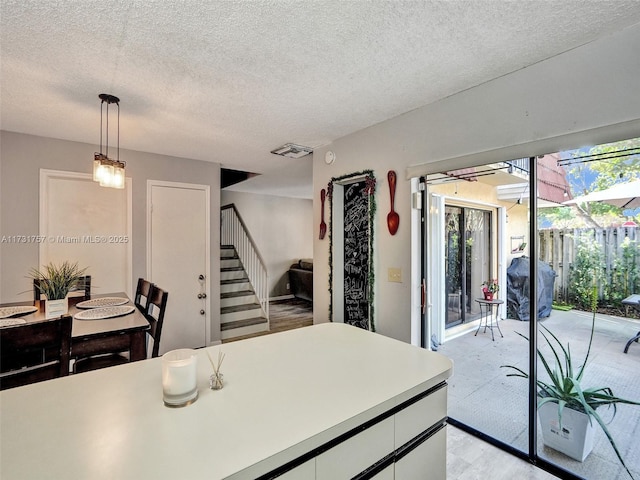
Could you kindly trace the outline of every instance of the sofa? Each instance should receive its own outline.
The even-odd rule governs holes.
[[[297,298],[313,302],[313,259],[301,259],[295,263],[288,269],[290,287],[291,293]]]

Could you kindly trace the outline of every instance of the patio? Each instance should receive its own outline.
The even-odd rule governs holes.
[[[507,377],[508,370],[499,366],[509,364],[528,370],[528,342],[514,332],[519,332],[528,336],[529,323],[508,319],[499,322],[504,338],[495,330],[495,341],[491,341],[491,332],[482,330],[474,337],[477,323],[468,325],[464,334],[458,326],[457,337],[441,345],[438,351],[454,360],[454,376],[450,379],[449,396],[449,416],[523,451],[527,451],[527,381],[517,377]],[[592,352],[582,381],[585,387],[611,387],[616,396],[640,402],[640,344],[633,343],[626,354],[622,353],[626,342],[640,330],[640,322],[618,317],[597,314]],[[540,432],[538,436],[538,451],[540,456],[585,478],[594,479],[620,479],[629,478],[617,458],[605,435],[598,425],[593,450],[584,462],[578,462],[543,445]],[[553,310],[550,317],[539,321],[559,338],[563,345],[570,343],[572,356],[582,363],[588,344],[592,317],[590,313],[574,310],[566,312]],[[620,405],[614,420],[607,425],[629,469],[640,479],[640,406]],[[612,411],[600,409],[599,413],[606,422],[611,420]],[[543,351],[546,343],[540,335],[539,346]],[[539,374],[544,375],[543,367],[539,364]]]

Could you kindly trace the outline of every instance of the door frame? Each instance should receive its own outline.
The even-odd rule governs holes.
[[[146,230],[146,278],[151,278],[151,261],[152,253],[151,249],[152,241],[151,235],[152,217],[152,191],[153,187],[162,187],[195,190],[199,190],[205,192],[205,230],[206,234],[205,247],[205,273],[207,281],[205,291],[206,295],[205,302],[205,311],[207,312],[205,324],[205,345],[211,345],[211,325],[213,318],[211,310],[211,226],[210,217],[211,213],[210,198],[210,185],[196,184],[181,182],[176,182],[147,179],[147,186]]]
[[[430,241],[422,248],[428,248],[427,255],[427,282],[430,286],[429,292],[430,306],[426,312],[427,316],[425,320],[437,342],[441,344],[456,337],[458,335],[447,334],[445,327],[445,311],[446,305],[444,287],[445,283],[444,220],[444,209],[446,205],[485,210],[490,210],[497,214],[492,216],[492,222],[496,229],[495,244],[490,247],[498,249],[495,259],[498,278],[501,285],[506,285],[506,256],[503,251],[506,244],[506,231],[505,227],[506,211],[504,207],[496,204],[480,202],[476,200],[431,193],[427,184],[425,195],[427,204],[424,210],[427,212],[427,222],[430,228]],[[498,315],[504,318],[506,313],[506,303],[499,306]]]
[[[344,323],[344,268],[345,264],[344,257],[344,225],[344,189],[352,184],[365,181],[369,178],[375,179],[374,171],[363,171],[337,177],[333,177],[330,182],[329,209],[329,255],[331,259],[329,273],[329,284],[330,292],[329,321],[334,322]],[[369,330],[375,332],[375,299],[376,281],[371,282],[371,277],[375,269],[375,258],[373,254],[376,248],[375,222],[372,216],[372,197],[376,191],[367,195],[369,222],[368,226],[369,232],[369,276],[367,289],[369,305],[368,319],[369,323]]]
[[[93,178],[92,174],[78,172],[47,169],[40,169],[39,184],[39,234],[46,241],[40,242],[38,254],[38,265],[42,265],[45,261],[46,243],[49,237],[48,228],[47,206],[49,199],[49,181],[52,179],[61,179],[77,181],[89,181],[93,182]],[[132,206],[132,182],[130,177],[125,177],[125,183],[127,218],[127,230],[128,242],[126,242],[126,273],[125,290],[129,298],[133,298],[133,256],[132,251],[133,247]]]

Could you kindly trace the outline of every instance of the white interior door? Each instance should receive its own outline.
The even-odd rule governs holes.
[[[92,175],[83,173],[47,170],[42,169],[40,173],[40,234],[39,267],[50,262],[59,263],[64,261],[77,262],[80,268],[87,267],[86,274],[92,276],[92,294],[122,292],[131,295],[131,183],[128,178],[124,189],[103,188],[93,181]]]
[[[160,354],[179,348],[195,348],[207,345],[209,322],[209,254],[210,250],[209,229],[209,187],[202,185],[148,181],[148,279],[160,287],[169,292],[160,345]]]

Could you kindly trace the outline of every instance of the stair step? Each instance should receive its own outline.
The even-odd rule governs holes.
[[[232,267],[223,267],[219,270],[222,272],[231,272],[244,271],[244,268],[241,266],[236,266]]]
[[[231,293],[236,292],[249,290],[253,291],[251,285],[248,279],[244,279],[224,280],[220,282],[220,286],[221,294]]]
[[[261,307],[258,303],[255,303],[255,296],[254,299],[254,303],[243,303],[232,305],[239,302],[224,302],[228,306],[221,306],[220,311],[220,323],[223,324],[246,319],[263,315],[263,311]],[[231,303],[231,305],[227,304]]]
[[[233,329],[263,324],[267,324],[267,319],[263,317],[252,317],[254,318],[249,318],[241,320],[234,321],[221,324],[221,331],[227,331]]]
[[[261,308],[260,304],[256,303],[251,303],[249,304],[237,305],[226,307],[221,307],[221,315],[233,313],[241,312],[249,310],[259,309]]]
[[[264,313],[253,290],[244,268],[234,247],[230,245],[221,245],[220,262],[220,317],[221,339],[226,340],[262,332],[269,331],[269,324],[268,319],[264,317]]]
[[[246,278],[237,278],[221,280],[221,285],[226,285],[242,283],[248,283],[248,278],[244,277]]]
[[[231,291],[221,292],[221,297],[220,304],[221,310],[226,307],[248,304],[254,304],[257,302],[257,298],[254,292],[250,290],[243,289],[239,291]]]
[[[246,273],[243,269],[239,269],[227,270],[221,269],[220,274],[220,281],[235,280],[248,280]]]
[[[221,293],[221,299],[230,298],[240,297],[245,296],[250,296],[255,295],[253,291],[251,290],[242,290],[238,291],[235,291],[231,292]]]
[[[234,247],[230,246],[221,246],[220,251],[221,253],[221,257],[228,258],[233,258],[233,257],[237,258],[237,253]]]
[[[221,262],[220,264],[221,268],[243,267],[241,261],[237,258],[230,258],[232,257],[227,258],[221,257]]]

